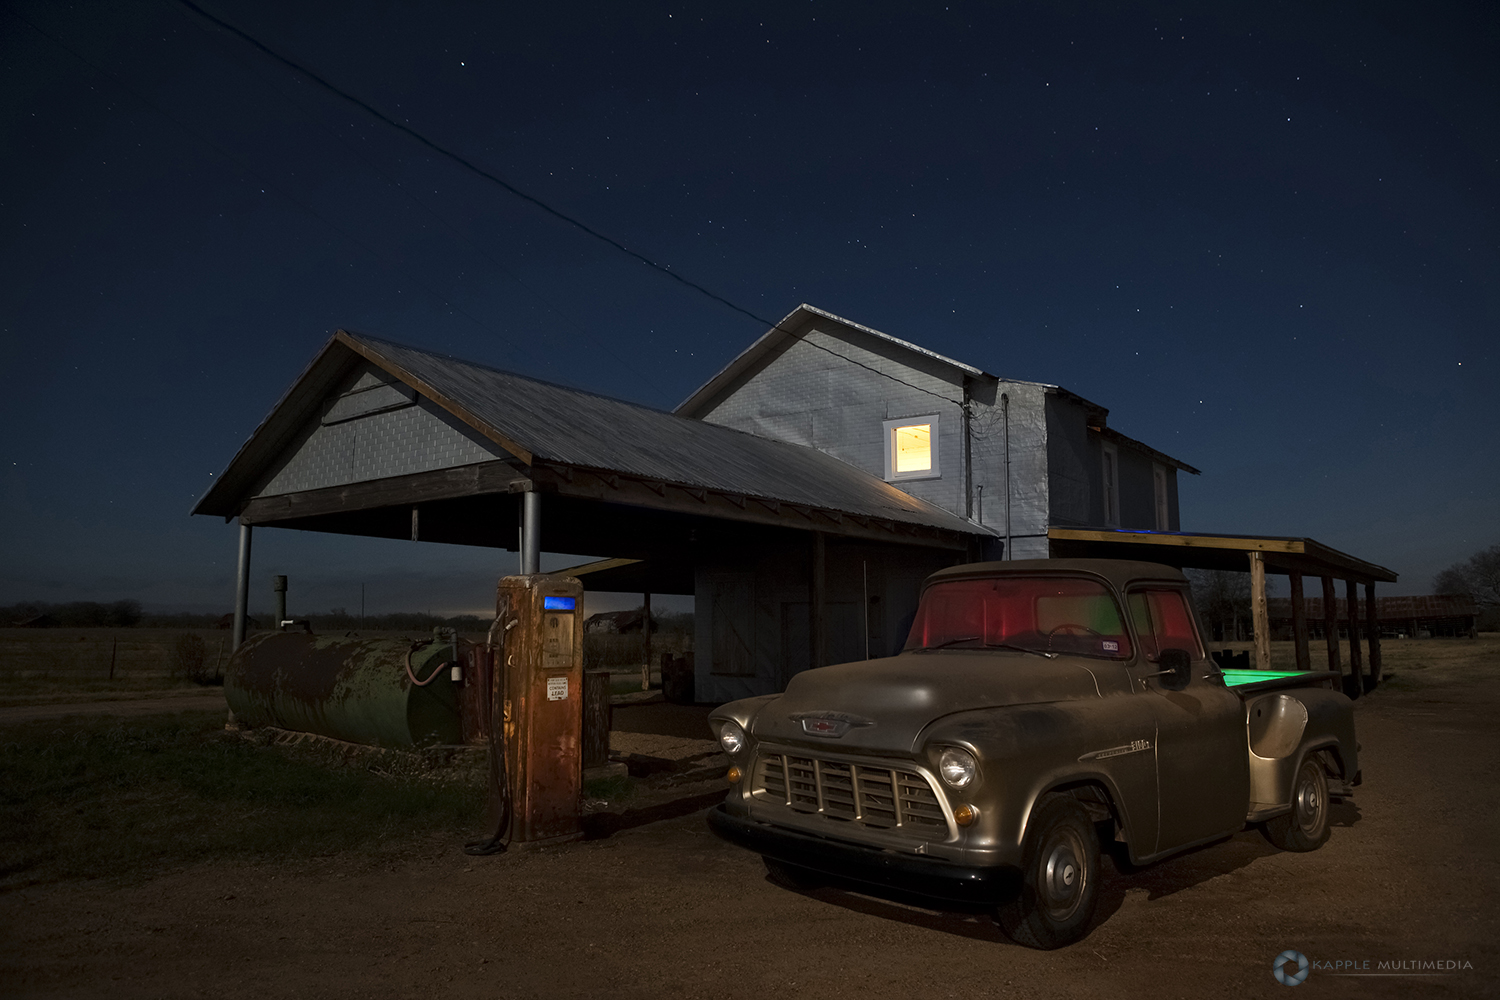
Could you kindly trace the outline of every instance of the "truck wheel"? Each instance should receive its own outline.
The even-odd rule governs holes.
[[[794,891],[806,891],[818,888],[823,884],[823,879],[814,871],[768,857],[763,855],[762,859],[766,868],[769,880],[774,884],[782,888]]]
[[[1316,756],[1308,756],[1300,764],[1293,783],[1291,811],[1268,821],[1262,826],[1262,832],[1269,842],[1282,851],[1305,852],[1317,849],[1329,839],[1329,796],[1326,776],[1321,763]]]
[[[1041,949],[1053,949],[1080,940],[1089,930],[1096,906],[1100,843],[1093,823],[1079,802],[1064,795],[1049,795],[1041,799],[1030,820],[1023,850],[1023,866],[1020,890],[1014,899],[998,908],[996,918],[1003,931],[1018,944]]]

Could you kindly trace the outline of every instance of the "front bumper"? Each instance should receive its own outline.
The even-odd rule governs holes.
[[[889,888],[942,901],[989,905],[1001,903],[1013,896],[1018,885],[1018,870],[1007,866],[991,867],[966,866],[942,859],[922,857],[826,839],[730,814],[723,804],[708,812],[708,825],[715,834],[732,843],[771,858],[850,881]]]

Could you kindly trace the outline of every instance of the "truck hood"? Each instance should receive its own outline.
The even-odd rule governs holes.
[[[954,712],[1100,697],[1100,690],[1091,669],[1076,659],[991,651],[942,650],[812,669],[795,675],[784,694],[764,705],[754,717],[752,728],[755,739],[791,743],[832,752],[869,750],[902,754],[915,752],[917,735],[933,721]],[[811,735],[804,726],[804,720],[826,721],[829,735]]]

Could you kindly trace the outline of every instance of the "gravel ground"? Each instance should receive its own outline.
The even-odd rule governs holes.
[[[1330,843],[1310,855],[1278,853],[1255,831],[1129,875],[1106,868],[1099,925],[1082,943],[1054,952],[1034,952],[1007,942],[986,914],[933,911],[833,889],[797,894],[769,884],[758,858],[713,838],[702,815],[720,785],[701,777],[681,784],[650,815],[636,814],[591,841],[488,858],[467,858],[454,843],[433,841],[399,862],[339,859],[283,866],[222,864],[170,872],[130,883],[88,882],[33,886],[0,897],[0,992],[13,996],[210,997],[705,997],[1248,997],[1289,995],[1271,976],[1272,957],[1296,948],[1316,964],[1297,996],[1493,996],[1500,992],[1500,861],[1496,852],[1500,668],[1487,662],[1484,670],[1449,672],[1403,691],[1387,687],[1356,704],[1365,783],[1338,814]],[[1457,963],[1424,976],[1348,976],[1366,963]]]

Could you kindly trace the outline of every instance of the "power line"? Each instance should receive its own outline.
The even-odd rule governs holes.
[[[85,56],[13,9],[8,12],[88,67],[111,80],[123,91],[232,163],[236,163],[259,184],[319,221],[377,260],[386,261],[383,255],[329,219],[291,195],[205,135],[171,114],[154,102],[131,87],[121,78]],[[412,277],[412,282],[449,308],[464,316],[481,329],[493,330],[520,350],[526,350],[521,345],[456,304],[448,297],[419,279]]]
[[[614,351],[607,341],[597,338],[549,299],[510,270],[495,257],[442,215],[383,170],[362,152],[348,142],[338,130],[329,128],[303,104],[291,97],[264,76],[222,47],[221,50],[249,73],[254,73],[267,87],[298,108],[305,116],[341,145],[348,153],[361,161],[375,174],[420,208],[456,237],[490,262],[495,269],[513,281],[586,340],[592,343],[650,387],[670,405],[665,392],[651,377]],[[183,16],[202,36],[213,37],[202,25],[187,15]]]
[[[621,252],[679,283],[724,306],[769,328],[791,333],[780,325],[689,279],[521,189],[458,153],[428,138],[416,130],[392,118],[364,100],[338,86],[306,66],[276,51],[243,30],[207,11],[190,0],[177,0],[185,7],[243,40],[258,50],[393,128],[409,136],[424,146],[546,213]],[[962,407],[968,404],[917,385],[848,357],[803,337],[803,342],[847,362],[921,392]]]

